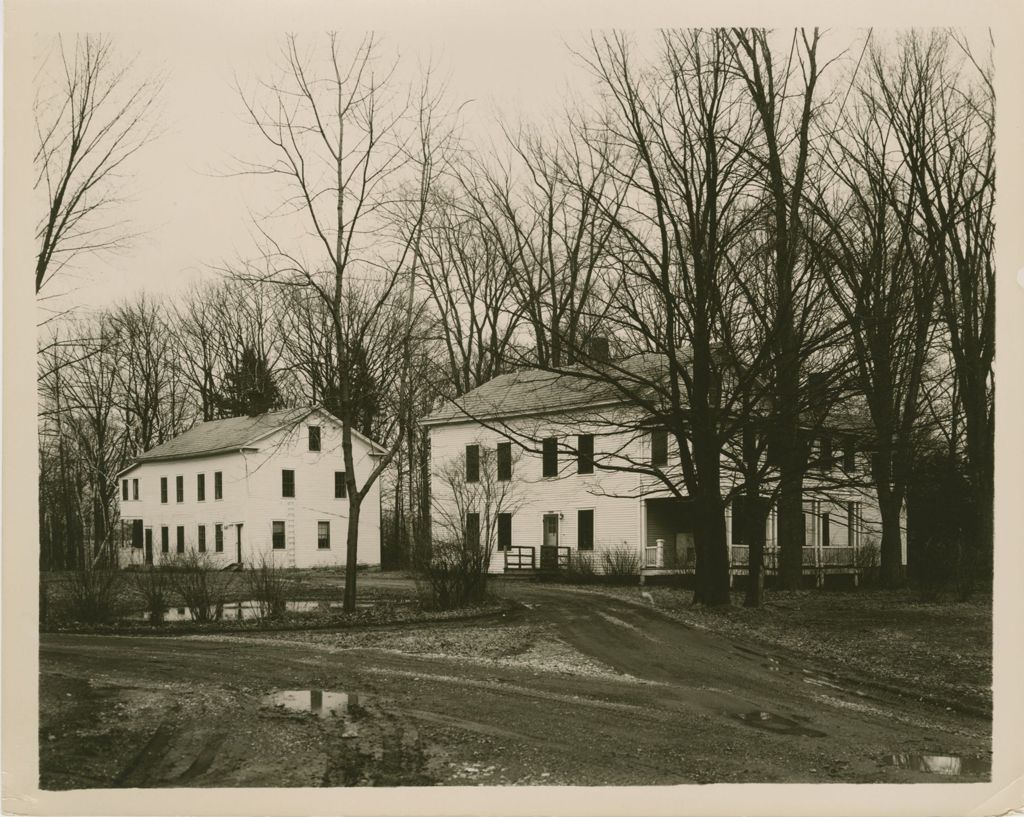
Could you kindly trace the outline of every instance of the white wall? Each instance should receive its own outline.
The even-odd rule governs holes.
[[[141,518],[153,531],[155,564],[166,558],[161,552],[160,527],[169,527],[169,557],[176,555],[176,526],[184,525],[186,552],[198,549],[198,525],[207,526],[206,554],[223,566],[237,561],[236,524],[242,523],[242,560],[247,563],[264,556],[288,567],[344,565],[349,505],[348,498],[334,498],[334,472],[344,470],[340,425],[326,414],[308,420],[289,432],[279,432],[257,443],[255,451],[159,462],[145,462],[121,477],[128,479],[131,498],[131,479],[140,479],[140,500],[121,501],[121,517],[125,520]],[[362,564],[380,564],[380,528],[379,483],[374,484],[363,501],[360,512],[358,562]],[[374,467],[369,445],[360,438],[353,438],[355,471],[359,485]],[[286,549],[272,550],[272,521],[286,522]],[[330,550],[319,550],[317,544],[317,522],[322,520],[330,522]],[[282,497],[282,469],[295,470],[295,498]],[[321,452],[308,451],[307,425],[321,426]],[[142,563],[145,550],[122,548],[122,562]],[[215,553],[214,524],[224,524],[224,551]],[[223,499],[214,500],[214,471],[223,473]],[[206,499],[197,501],[196,475],[206,474]],[[184,476],[184,502],[176,503],[175,476]],[[168,477],[168,503],[160,504],[160,476]]]
[[[515,512],[513,516],[512,545],[539,548],[541,543],[543,516],[548,513],[560,513],[559,545],[577,551],[577,510],[594,508],[594,563],[600,566],[601,552],[623,547],[640,551],[645,531],[641,500],[672,495],[652,476],[596,470],[593,475],[577,475],[574,454],[559,451],[559,477],[545,478],[542,474],[542,456],[513,444],[514,457],[520,457],[513,470]],[[509,420],[490,429],[471,420],[430,427],[431,445],[432,499],[435,505],[451,501],[451,491],[439,475],[450,462],[464,462],[466,445],[476,444],[493,449],[508,438],[535,441],[531,447],[539,449],[541,438],[557,435],[562,443],[575,448],[577,433],[595,433],[595,459],[622,466],[628,459],[649,462],[649,436],[618,430],[595,413],[590,417],[552,418],[528,418]],[[876,495],[872,489],[843,486],[844,476],[838,468],[830,477],[810,470],[805,481],[808,500],[818,499],[821,511],[829,511],[832,520],[830,542],[835,546],[846,546],[846,501],[861,502],[860,545],[880,541],[881,529]],[[731,490],[736,480],[729,458],[722,456],[723,494]],[[504,554],[494,550],[490,570],[500,573],[504,568]],[[669,441],[669,463],[678,463],[678,452],[673,439]],[[769,519],[768,546],[774,546],[774,519]],[[726,509],[727,541],[731,541],[731,513]],[[434,535],[445,535],[434,512]],[[867,458],[858,457],[858,467],[866,477]],[[814,540],[809,529],[807,546]]]
[[[619,472],[602,472],[597,467],[592,475],[578,475],[576,459],[571,453],[559,450],[558,477],[544,478],[542,470],[542,456],[513,445],[512,501],[515,505],[512,524],[512,545],[535,547],[538,560],[544,514],[559,513],[559,546],[577,551],[577,510],[594,509],[594,564],[600,566],[602,552],[624,547],[640,552],[640,503],[637,494],[638,480],[635,475]],[[451,502],[451,490],[439,475],[451,461],[464,462],[466,445],[476,444],[493,449],[507,438],[502,432],[485,428],[472,421],[430,428],[433,503]],[[576,447],[575,434],[595,432],[595,459],[600,460],[602,452],[617,451],[625,444],[637,454],[640,447],[626,441],[623,434],[600,434],[600,427],[574,420],[570,428],[556,420],[510,420],[507,427],[511,433],[528,435],[538,442],[546,436],[559,436],[561,443]],[[491,571],[500,573],[504,568],[504,552],[492,552]],[[435,536],[445,535],[439,528],[438,514],[434,513]]]

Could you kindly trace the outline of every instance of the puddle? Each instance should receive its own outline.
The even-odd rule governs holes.
[[[259,618],[260,609],[259,603],[253,600],[228,603],[223,606],[222,620],[249,620]],[[325,613],[341,611],[344,604],[340,601],[315,600],[311,601],[286,601],[286,611],[291,612],[312,612],[317,611]],[[165,610],[163,620],[167,622],[192,621],[191,608],[182,606],[180,607],[171,607]],[[128,617],[132,620],[141,621],[150,621],[150,612],[137,612]],[[369,608],[373,604],[369,602],[356,603],[358,608]]]
[[[991,771],[991,761],[981,757],[950,755],[908,754],[892,754],[888,759],[888,764],[897,768],[933,774],[952,776],[968,775],[989,776]]]
[[[368,702],[369,696],[364,694],[328,691],[314,689],[310,690],[282,690],[263,697],[263,705],[279,708],[292,712],[311,713],[322,719],[337,718],[346,719],[360,712],[363,706]],[[348,722],[342,737],[356,737],[358,733],[354,725]]]
[[[765,711],[754,711],[746,713],[732,714],[733,718],[753,727],[777,734],[811,737],[824,737],[827,733],[804,726],[795,720]]]

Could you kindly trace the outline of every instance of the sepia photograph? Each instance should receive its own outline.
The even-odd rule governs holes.
[[[31,195],[32,339],[18,339],[34,360],[35,458],[17,469],[37,499],[18,546],[38,569],[22,589],[27,612],[38,602],[37,736],[38,790],[420,787],[631,787],[697,784],[989,784],[993,779],[993,584],[995,572],[996,103],[997,32],[989,25],[716,26],[509,26],[497,36],[457,23],[432,28],[355,26],[332,15],[317,25],[175,27],[63,25],[59,16],[27,38],[25,71],[5,79],[27,97]]]

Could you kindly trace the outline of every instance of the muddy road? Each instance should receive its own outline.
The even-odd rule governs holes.
[[[169,637],[41,635],[41,782],[44,788],[209,786],[488,785],[527,784],[624,785],[727,782],[959,782],[988,779],[989,720],[931,701],[893,693],[833,666],[817,666],[685,626],[644,605],[560,587],[516,583],[503,592],[522,603],[516,612],[492,619],[353,631]]]

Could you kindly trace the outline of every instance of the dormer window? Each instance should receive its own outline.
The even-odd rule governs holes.
[[[318,426],[308,426],[308,451],[319,452],[321,449],[321,428]]]

